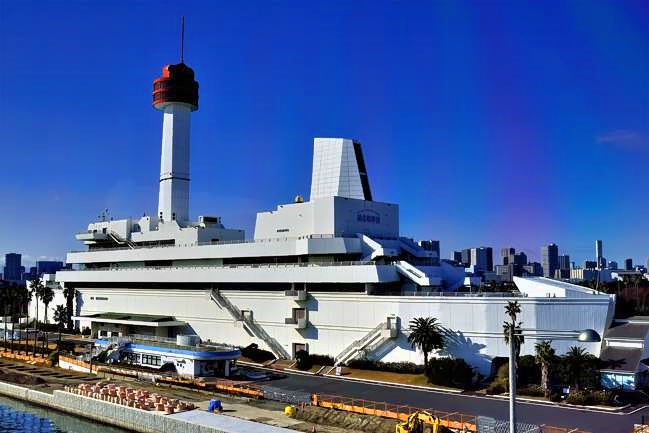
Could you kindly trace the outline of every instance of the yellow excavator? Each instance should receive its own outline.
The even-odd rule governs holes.
[[[439,418],[425,411],[417,411],[409,416],[406,421],[401,422],[396,425],[396,433],[424,433],[426,428],[431,433],[442,433],[443,428],[440,430],[440,422]]]

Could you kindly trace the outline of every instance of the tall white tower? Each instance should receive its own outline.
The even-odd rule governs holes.
[[[189,218],[189,180],[190,120],[191,112],[198,110],[198,83],[194,78],[194,71],[183,63],[183,56],[181,47],[181,63],[173,65],[167,65],[162,69],[163,75],[154,81],[153,100],[153,107],[164,113],[158,210],[158,216],[165,222],[176,220],[181,227]]]

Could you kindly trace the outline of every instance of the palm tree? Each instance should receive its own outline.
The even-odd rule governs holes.
[[[65,287],[63,290],[63,294],[66,300],[66,310],[67,314],[66,327],[71,331],[73,327],[72,318],[73,312],[74,307],[73,302],[77,294],[77,290],[72,287]]]
[[[587,359],[588,359],[588,355],[582,347],[575,346],[571,346],[565,356],[564,359],[566,363],[567,374],[571,383],[575,385],[575,390],[576,388],[578,391],[581,374],[581,371],[584,366]]]
[[[12,328],[11,348],[10,350],[12,354],[14,351],[14,340],[16,325],[15,327],[16,318],[20,313],[22,305],[21,300],[22,293],[18,286],[14,282],[9,288],[9,295],[10,301]]]
[[[44,315],[46,326],[48,323],[48,306],[52,301],[54,297],[54,290],[49,286],[45,285],[41,292],[41,299],[44,304],[45,308]],[[47,325],[44,332],[43,348],[44,350],[48,342],[48,338]]]
[[[503,330],[505,342],[508,346],[510,343],[510,329],[512,328],[516,331],[521,329],[522,325],[522,322],[516,322],[518,316],[521,312],[520,304],[516,301],[509,301],[505,307],[506,314],[511,318],[511,322],[504,321],[503,326]],[[520,350],[521,346],[524,342],[524,337],[518,334],[515,338],[515,359],[517,364],[520,357]]]
[[[34,340],[33,351],[33,356],[37,355],[36,354],[36,349],[38,333],[38,300],[41,296],[43,288],[44,287],[40,277],[38,277],[30,281],[29,285],[30,291],[32,295],[35,302],[36,313],[35,320],[35,324],[36,332]]]
[[[549,378],[549,371],[551,366],[555,359],[555,349],[551,347],[550,341],[543,341],[535,344],[535,350],[536,354],[535,357],[537,364],[541,364],[541,385],[546,392],[550,389]]]
[[[516,322],[518,314],[522,313],[521,312],[520,304],[516,301],[509,301],[506,306],[505,309],[507,315],[511,318],[511,322],[514,323]]]
[[[67,321],[67,308],[62,305],[57,305],[54,310],[53,317],[54,320],[57,324],[59,333],[58,338],[57,349],[60,344],[62,329],[65,325]]]
[[[417,348],[423,352],[424,358],[424,367],[427,368],[428,364],[428,354],[434,350],[444,349],[444,338],[442,332],[441,326],[436,318],[426,317],[420,317],[412,320],[409,325],[410,334],[408,337],[408,341],[412,346],[413,348]]]

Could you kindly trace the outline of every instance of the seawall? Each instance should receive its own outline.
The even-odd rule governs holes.
[[[70,414],[140,433],[230,433],[214,427],[202,425],[151,412],[76,395],[56,390],[51,394],[3,382],[0,382],[0,394],[23,401],[47,407]]]

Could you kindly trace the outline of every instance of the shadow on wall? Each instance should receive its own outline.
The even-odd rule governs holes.
[[[407,336],[402,333],[401,332],[397,338],[387,340],[379,346],[371,353],[366,354],[368,359],[380,361],[392,351],[398,348],[403,350],[412,352],[416,354],[415,350],[412,346],[407,340]],[[418,363],[423,364],[423,361]]]
[[[463,358],[468,364],[477,369],[477,371],[484,375],[490,374],[492,358],[480,352],[485,348],[486,344],[476,343],[469,338],[465,337],[461,331],[455,331],[444,328],[443,332],[445,340],[445,346],[443,350],[439,352],[439,356],[449,356],[455,358]]]

